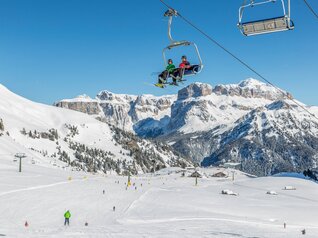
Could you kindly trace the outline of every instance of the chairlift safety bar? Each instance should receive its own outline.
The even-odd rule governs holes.
[[[254,0],[251,0],[249,4],[246,4],[246,0],[245,0],[243,4],[239,9],[239,19],[238,26],[240,30],[243,34],[247,36],[263,34],[282,31],[290,30],[294,29],[294,25],[292,21],[291,20],[290,14],[291,14],[290,0],[288,0],[288,12],[286,12],[285,1],[286,0],[280,0],[280,1],[282,5],[283,13],[284,15],[280,17],[275,17],[275,18],[246,22],[242,23],[243,15],[245,7],[246,8],[265,4],[273,2],[274,3],[278,0],[268,0],[260,2],[256,2],[256,4]]]

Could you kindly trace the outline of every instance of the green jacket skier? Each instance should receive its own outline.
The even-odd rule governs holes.
[[[71,216],[71,214],[69,210],[67,210],[64,215],[65,220],[64,224],[66,227],[66,223],[69,227],[69,220]]]
[[[169,59],[168,61],[168,65],[166,66],[166,70],[164,71],[160,74],[159,73],[158,80],[158,84],[157,82],[156,86],[161,87],[163,87],[163,85],[166,81],[170,74],[174,74],[173,73],[176,68],[174,64],[173,63],[172,59]]]
[[[172,61],[173,60],[169,61],[168,60],[168,65],[167,65],[166,69],[170,75],[171,72],[172,74],[175,68],[176,68]]]

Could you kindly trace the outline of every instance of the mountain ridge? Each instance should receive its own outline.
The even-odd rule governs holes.
[[[268,164],[270,160],[276,160],[277,164],[272,172],[299,171],[306,167],[315,164],[318,157],[314,144],[318,135],[316,129],[313,133],[298,125],[309,124],[313,129],[317,123],[317,119],[309,115],[295,103],[292,95],[282,90],[254,79],[249,78],[236,84],[220,85],[213,87],[209,84],[196,82],[180,89],[177,95],[173,95],[158,97],[147,95],[134,96],[122,94],[118,95],[107,92],[111,96],[98,98],[102,113],[95,115],[103,121],[119,124],[128,130],[140,136],[167,142],[183,155],[206,166],[225,163],[233,161],[243,163],[245,158],[249,158],[251,163],[245,166],[244,171],[264,176],[263,163]],[[265,143],[273,145],[271,132],[281,141],[277,142],[282,148],[276,152]],[[258,124],[262,120],[266,121],[271,129],[263,130],[260,135]],[[295,135],[294,130],[303,135],[300,141],[289,142]],[[305,148],[302,155],[295,153],[294,148]],[[248,156],[238,144],[242,144],[253,156]],[[224,139],[230,137],[236,138],[237,143]],[[297,157],[290,160],[284,153]],[[318,110],[314,107],[309,107],[316,115]],[[239,156],[227,152],[236,150]],[[256,151],[263,151],[260,156],[256,156]],[[243,133],[238,138],[235,133]],[[252,172],[253,163],[257,165]],[[298,101],[296,102],[308,108],[307,106]],[[285,135],[290,134],[290,138],[286,139]],[[240,126],[244,122],[246,127]],[[293,160],[300,160],[295,164]],[[117,101],[122,102],[119,106]]]

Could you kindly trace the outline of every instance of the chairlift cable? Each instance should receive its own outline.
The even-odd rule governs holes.
[[[216,45],[240,63],[258,76],[270,85],[275,88],[288,98],[289,98],[289,95],[284,91],[272,83],[265,77],[261,74],[256,71],[253,67],[248,64],[225,47],[212,37],[197,26],[173,8],[167,4],[164,0],[160,0],[167,8],[172,9],[176,12],[178,16],[182,19],[188,24],[195,29],[204,36],[210,41]],[[290,100],[294,102],[294,103],[305,111],[310,115],[318,120],[318,117],[307,109],[306,107],[302,105],[294,99],[292,97]],[[287,102],[286,103],[290,106]]]
[[[318,15],[308,2],[307,0],[304,0],[304,2],[308,8],[313,14],[318,20]]]

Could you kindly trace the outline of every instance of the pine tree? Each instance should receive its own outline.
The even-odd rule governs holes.
[[[21,134],[26,135],[27,133],[25,128],[24,127],[21,131]]]
[[[4,124],[2,119],[0,119],[0,131],[4,131]]]

